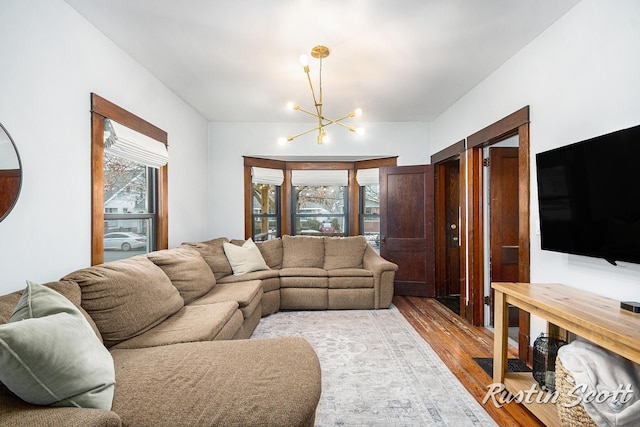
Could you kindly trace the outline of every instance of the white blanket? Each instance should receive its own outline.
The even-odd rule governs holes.
[[[640,426],[640,365],[634,363],[589,342],[578,340],[559,348],[558,355],[563,366],[575,380],[575,387],[571,398],[575,403],[580,402],[590,416],[598,426]]]

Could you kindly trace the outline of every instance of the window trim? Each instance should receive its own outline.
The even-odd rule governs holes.
[[[91,264],[96,265],[104,262],[104,187],[104,119],[110,119],[115,121],[164,144],[168,147],[168,133],[94,93],[91,93],[91,193],[92,219],[91,232]],[[166,165],[157,170],[157,198],[156,249],[168,249],[168,166]]]
[[[280,169],[284,171],[284,181],[281,188],[281,231],[283,235],[292,235],[292,207],[291,202],[292,198],[291,171],[307,169],[313,170],[342,169],[348,170],[348,207],[349,214],[347,218],[349,236],[358,235],[360,231],[359,222],[357,217],[360,194],[356,178],[357,169],[389,167],[397,166],[397,156],[379,157],[363,157],[355,158],[347,156],[343,157],[310,157],[306,158],[296,157],[280,157],[274,158],[250,156],[244,156],[244,197],[245,239],[252,236],[252,183],[251,168],[255,166],[274,169]]]

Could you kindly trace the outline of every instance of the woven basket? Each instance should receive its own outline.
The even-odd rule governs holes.
[[[585,410],[581,403],[571,407],[565,406],[574,402],[576,397],[569,398],[569,393],[575,385],[575,381],[567,370],[563,366],[559,357],[556,358],[555,377],[555,387],[559,397],[557,404],[558,413],[561,425],[567,427],[590,426],[597,427]]]

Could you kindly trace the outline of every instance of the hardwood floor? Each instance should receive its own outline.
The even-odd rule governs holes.
[[[483,399],[492,380],[472,358],[477,357],[493,357],[493,333],[485,328],[471,326],[450,310],[432,298],[404,296],[394,296],[393,303],[416,330],[431,346],[448,367],[477,401],[482,404]],[[492,402],[487,402],[483,407],[499,426],[545,426],[519,404],[511,402],[498,409]],[[516,348],[510,348],[509,357],[518,357]]]

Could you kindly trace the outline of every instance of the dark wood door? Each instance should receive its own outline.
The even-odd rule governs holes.
[[[380,168],[381,245],[381,255],[399,266],[394,282],[396,295],[435,296],[434,186],[434,168],[431,164]]]
[[[460,191],[459,160],[454,160],[436,166],[435,212],[436,216],[435,222],[436,254],[436,296],[443,297],[460,294],[460,243],[459,239]]]
[[[518,263],[519,259],[519,214],[518,147],[495,147],[489,149],[490,180],[490,273],[492,282],[519,282],[519,277]],[[509,310],[509,326],[518,326],[518,309],[512,306]],[[493,305],[491,305],[491,324],[493,324]]]

